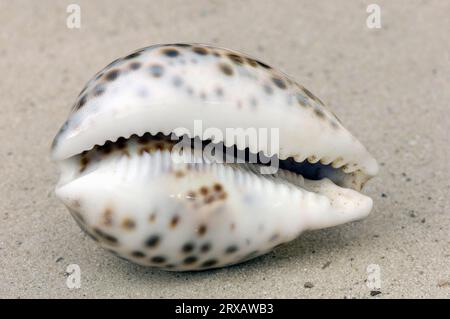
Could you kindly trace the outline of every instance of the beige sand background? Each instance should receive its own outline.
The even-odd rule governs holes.
[[[0,0],[0,142],[0,297],[22,298],[47,297],[91,298],[104,297],[206,297],[372,298],[366,284],[368,264],[376,264],[380,266],[382,286],[377,298],[408,297],[450,297],[450,211],[449,128],[450,94],[449,67],[450,1],[376,1],[382,9],[382,29],[372,30],[366,27],[366,7],[370,2],[358,1],[86,1],[14,1]],[[268,255],[235,267],[196,273],[170,273],[136,266],[116,258],[99,248],[85,236],[52,193],[58,177],[56,167],[49,160],[49,145],[84,83],[97,71],[114,59],[140,47],[163,42],[205,42],[244,51],[280,68],[297,79],[333,108],[346,125],[371,151],[381,163],[381,173],[365,190],[375,201],[373,213],[364,221],[309,233]],[[66,6],[72,2],[80,3],[82,11],[81,29],[67,29],[66,24]],[[70,263],[81,267],[81,289],[67,289],[65,270]],[[305,282],[313,283],[313,288],[305,288]]]

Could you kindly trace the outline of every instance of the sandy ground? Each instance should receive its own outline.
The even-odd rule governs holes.
[[[371,298],[371,289],[366,285],[368,265],[375,264],[380,268],[381,292],[376,298],[411,297],[450,297],[449,103],[450,99],[449,60],[450,3],[446,1],[377,1],[382,10],[382,28],[374,30],[366,27],[367,1],[113,1],[79,1],[82,11],[81,29],[67,29],[66,24],[66,5],[74,1],[0,1],[0,72],[1,76],[0,137],[2,148],[0,152],[0,297],[20,298],[49,297],[89,298],[106,297],[198,297],[275,297],[308,298],[314,297]],[[171,273],[135,266],[105,252],[83,234],[52,191],[58,178],[56,168],[49,158],[49,144],[83,85],[94,73],[114,59],[140,47],[163,42],[206,42],[247,52],[287,72],[329,104],[352,132],[365,144],[381,163],[381,174],[369,183],[366,193],[374,198],[375,206],[371,215],[363,221],[309,233],[265,256],[235,267],[197,273]],[[77,263],[81,270],[81,289],[69,289],[66,285],[66,266]],[[313,288],[305,288],[306,281],[312,283]]]

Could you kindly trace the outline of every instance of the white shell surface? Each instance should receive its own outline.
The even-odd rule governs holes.
[[[230,265],[259,255],[298,236],[304,230],[333,226],[366,217],[372,207],[372,199],[357,192],[365,181],[378,172],[377,163],[361,143],[352,136],[318,98],[281,72],[241,53],[204,45],[171,44],[144,48],[114,62],[98,73],[81,92],[68,119],[53,141],[52,155],[61,168],[61,177],[55,192],[68,208],[79,225],[105,248],[136,263],[172,270],[199,270]],[[248,147],[253,154],[261,151],[270,155],[276,154],[281,159],[292,158],[298,161],[320,162],[341,169],[338,173],[349,178],[341,184],[349,188],[339,187],[328,179],[310,180],[283,170],[272,176],[257,173],[258,166],[250,164],[213,164],[200,161],[196,164],[174,161],[170,151],[172,145],[166,141],[155,147],[155,141],[141,143],[139,136],[146,133],[167,135],[184,127],[183,133],[191,137],[198,136],[193,126],[196,120],[202,120],[203,129],[216,128],[224,131],[228,128],[279,128],[279,150],[270,150],[263,144],[247,144],[247,140],[229,140],[206,134],[198,137],[242,149]]]

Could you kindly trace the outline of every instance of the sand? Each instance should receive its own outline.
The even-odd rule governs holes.
[[[381,7],[382,29],[367,29],[366,1],[113,1],[78,1],[81,7],[81,29],[66,28],[66,6],[73,1],[31,1],[0,1],[0,72],[1,76],[0,135],[2,149],[0,153],[0,298],[97,298],[101,297],[174,298],[246,297],[333,298],[433,298],[450,296],[449,103],[450,99],[449,60],[450,3],[446,1],[376,1]],[[374,198],[374,210],[366,220],[337,227],[306,233],[296,240],[261,258],[230,268],[194,273],[171,273],[137,266],[110,255],[83,234],[53,193],[58,176],[56,168],[49,158],[50,143],[83,85],[93,74],[111,61],[135,49],[156,43],[205,42],[244,51],[284,70],[316,94],[332,108],[350,130],[369,148],[381,165],[380,175],[368,184],[365,193]],[[81,288],[68,289],[66,267],[76,263],[81,268]],[[367,287],[369,264],[380,272],[381,294],[371,296],[376,287]]]

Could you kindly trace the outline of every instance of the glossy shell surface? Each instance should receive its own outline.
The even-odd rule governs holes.
[[[67,120],[55,138],[52,147],[52,156],[60,168],[61,177],[55,191],[81,227],[105,248],[122,257],[137,263],[172,270],[197,270],[225,266],[253,258],[297,237],[304,230],[333,226],[365,217],[371,210],[372,200],[359,192],[364,183],[378,172],[377,163],[360,142],[346,130],[334,114],[314,95],[285,74],[253,58],[235,51],[199,44],[171,44],[151,46],[134,52],[113,62],[93,77],[79,95]],[[195,152],[196,163],[184,160],[188,154],[180,153],[176,161],[173,155],[174,142],[167,138],[171,133],[221,143],[225,146],[276,157],[282,161],[288,161],[314,168],[314,180],[284,169],[272,175],[260,174],[258,164],[237,164],[207,163]],[[253,143],[247,140],[233,140],[207,132],[206,128],[217,128],[224,131],[228,128],[279,129],[279,149],[271,149],[263,143]],[[196,130],[195,122],[201,120],[203,132]]]

